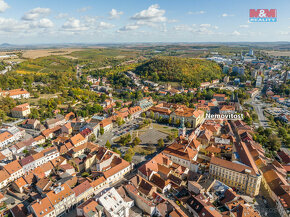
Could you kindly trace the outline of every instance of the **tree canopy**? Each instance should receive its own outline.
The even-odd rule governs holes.
[[[163,81],[182,82],[186,86],[193,86],[198,87],[201,83],[206,81],[210,81],[214,79],[221,79],[222,73],[220,66],[216,63],[208,60],[186,58],[162,56],[163,57],[155,57],[141,65],[136,67],[135,72],[144,78],[148,79],[148,78],[154,81]]]

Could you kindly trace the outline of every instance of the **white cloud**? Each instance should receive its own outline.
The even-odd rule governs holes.
[[[0,17],[0,31],[9,32],[16,32],[21,30],[25,30],[29,29],[29,25],[28,24],[19,22],[19,21],[12,18],[4,18]]]
[[[122,31],[128,31],[135,30],[139,28],[139,26],[134,24],[129,24],[123,27],[118,30],[119,32]]]
[[[220,16],[225,17],[230,17],[235,15],[231,14],[224,13]]]
[[[96,25],[97,21],[99,18],[98,16],[83,16],[81,17],[86,24],[87,25],[91,26]]]
[[[110,23],[104,22],[100,22],[99,24],[99,28],[104,29],[109,29],[114,27],[115,25]]]
[[[42,20],[41,18],[38,22],[38,23],[37,27],[42,28],[51,28],[55,25],[53,23],[50,19],[44,18]]]
[[[54,17],[57,19],[62,19],[68,17],[68,13],[60,13],[56,16]]]
[[[206,35],[210,35],[215,33],[212,31],[213,30],[206,27],[202,27],[198,29],[196,29],[192,32],[195,32],[199,34]]]
[[[168,23],[177,23],[179,21],[175,19],[170,19],[172,20],[168,20]]]
[[[153,4],[155,5],[151,5],[148,9],[140,11],[133,16],[132,15],[131,19],[137,21],[133,24],[129,24],[119,29],[119,31],[126,31],[133,30],[137,29],[142,26],[148,26],[158,28],[162,27],[162,31],[167,28],[163,26],[160,25],[163,24],[166,22],[169,22],[165,16],[164,17],[165,11],[165,10],[160,9],[159,5],[157,4]],[[171,20],[170,22],[175,22],[175,20]]]
[[[249,28],[249,25],[241,25],[238,27],[243,28]]]
[[[215,30],[219,29],[218,28],[218,26],[214,26],[210,24],[201,24],[199,25],[194,24],[190,25],[179,25],[174,27],[174,30],[181,33],[187,32],[191,32],[200,35],[207,35],[218,34]]]
[[[35,20],[46,15],[50,13],[51,10],[48,8],[41,8],[37,7],[39,8],[35,8],[24,14],[22,18],[24,20]]]
[[[290,33],[286,31],[280,31],[280,33],[279,31],[280,35],[288,35]]]
[[[167,18],[165,16],[164,18],[165,10],[161,10],[158,4],[153,4],[155,5],[152,5],[147,9],[135,14],[131,19],[136,20],[141,24],[151,23],[166,22],[167,20]]]
[[[69,18],[62,26],[63,29],[69,31],[84,31],[88,29],[85,25],[83,25],[79,19],[71,18]]]
[[[9,6],[4,0],[0,0],[0,12],[2,13],[6,11],[9,7]]]
[[[211,24],[200,24],[200,27],[204,27],[208,28],[211,27]]]
[[[91,9],[91,7],[89,5],[88,7],[84,7],[77,10],[79,12],[85,12]]]
[[[190,15],[201,14],[205,14],[206,12],[202,10],[200,11],[194,11],[196,12],[189,11],[188,14]]]
[[[174,27],[174,30],[179,31],[193,31],[193,28],[195,25],[192,26],[186,25],[181,24],[183,25],[178,25]]]
[[[236,36],[240,36],[242,34],[236,30],[233,32],[232,31],[232,35]]]
[[[109,14],[110,14],[110,19],[116,19],[121,18],[119,17],[124,14],[123,13],[122,11],[117,11],[116,9],[112,9]]]

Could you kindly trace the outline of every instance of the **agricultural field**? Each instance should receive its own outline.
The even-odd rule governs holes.
[[[106,49],[85,49],[73,52],[68,55],[79,59],[84,59],[82,60],[101,58],[108,58],[113,57],[118,59],[127,58],[125,57],[132,58],[137,57],[139,53],[139,52],[134,50],[118,49],[108,49],[104,48]]]
[[[22,51],[22,56],[23,58],[34,59],[41,57],[52,56],[50,55],[56,56],[54,55],[61,56],[67,56],[73,52],[79,51],[83,49],[69,48],[64,48],[62,49],[42,49],[30,50],[26,50]]]
[[[281,56],[290,57],[290,51],[263,51],[266,52],[268,55],[273,56]]]
[[[55,72],[72,71],[73,69],[73,61],[63,57],[59,56],[48,56],[50,57],[45,57],[34,59],[30,59],[19,64],[16,70],[15,71],[20,74],[29,74],[34,73],[32,74],[37,74],[41,73],[42,74],[46,74],[51,72]]]

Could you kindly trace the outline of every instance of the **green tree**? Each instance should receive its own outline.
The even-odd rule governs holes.
[[[167,138],[168,141],[172,141],[173,139],[173,135],[168,135]]]
[[[83,177],[88,177],[89,175],[89,173],[88,172],[84,172],[80,175]]]
[[[105,146],[107,149],[111,149],[111,144],[110,143],[108,139],[105,145]]]
[[[178,133],[179,132],[175,131],[173,136],[175,137],[173,138],[177,138],[178,137]]]
[[[134,150],[132,150],[134,149],[130,147],[127,151],[124,156],[124,160],[129,161],[127,162],[131,162],[133,157],[135,154]]]
[[[268,137],[268,142],[271,150],[278,151],[281,147],[281,142],[277,135],[272,134],[272,135]]]
[[[6,115],[5,111],[4,111],[0,109],[0,119],[2,122],[6,120],[7,119],[7,115]]]
[[[154,115],[153,111],[150,111],[150,118],[153,119],[154,119]]]
[[[96,140],[96,136],[93,134],[92,134],[89,139],[90,142],[95,142]]]
[[[117,117],[117,122],[118,126],[120,126],[124,124],[125,122],[121,117]]]
[[[104,133],[104,128],[102,126],[100,129],[100,134],[103,135]]]
[[[120,149],[119,151],[115,146],[112,151],[120,155],[121,155]]]
[[[190,122],[186,122],[185,125],[187,128],[191,128],[191,126]]]
[[[134,146],[136,146],[140,144],[141,142],[140,138],[139,137],[135,137],[133,141]]]
[[[161,137],[158,141],[158,147],[162,148],[163,146],[164,148],[164,142],[162,138]]]
[[[29,114],[29,118],[34,119],[39,119],[40,117],[39,111],[37,109],[33,108],[31,108],[31,113]]]
[[[180,126],[180,120],[178,118],[176,121],[176,125],[179,126]]]

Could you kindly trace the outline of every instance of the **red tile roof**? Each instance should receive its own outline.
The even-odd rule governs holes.
[[[86,181],[82,183],[76,186],[76,187],[72,189],[75,193],[76,198],[77,197],[83,193],[93,187],[90,185],[89,181]]]
[[[255,173],[253,169],[247,166],[237,163],[236,163],[219,158],[215,157],[212,157],[210,163],[211,164],[217,165],[240,173],[245,173],[246,168],[248,170],[249,170],[251,175],[255,175]]]

